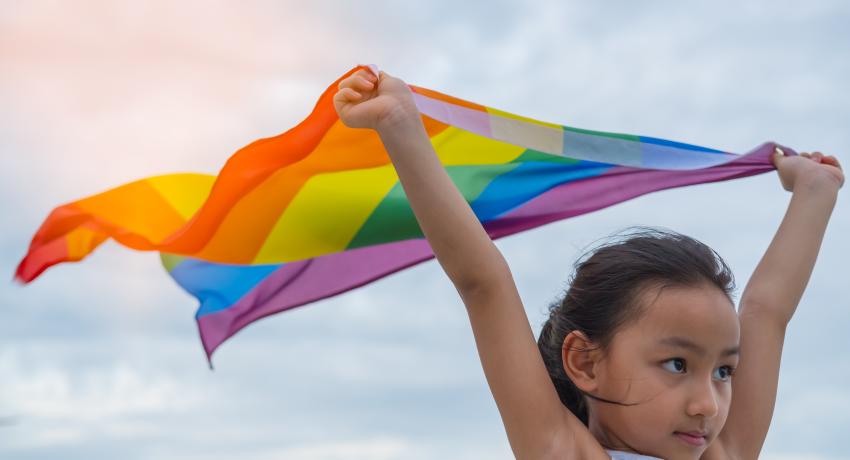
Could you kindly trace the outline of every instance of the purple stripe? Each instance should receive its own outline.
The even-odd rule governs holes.
[[[432,258],[433,254],[426,240],[416,239],[360,248],[284,265],[228,309],[201,317],[198,322],[203,345],[209,359],[219,345],[250,323],[266,316],[350,290],[403,269]],[[678,171],[652,170],[627,167],[616,167],[599,176],[566,183],[553,188],[493,221],[487,222],[484,226],[491,238],[499,238],[559,220],[597,210],[654,191],[694,184],[720,181],[760,174],[775,169],[769,159],[776,145],[770,141],[731,162],[706,169]],[[791,149],[781,146],[789,154],[797,154]]]
[[[695,184],[715,182],[755,175],[774,170],[770,157],[777,143],[766,143],[730,162],[708,168],[693,170],[655,170],[618,166],[607,171],[602,175],[562,184],[531,200],[516,209],[505,214],[487,226],[490,236],[496,238],[543,225],[555,221],[587,213],[655,191]],[[791,149],[780,145],[787,154],[797,154]]]
[[[425,239],[416,239],[369,246],[285,264],[229,308],[198,318],[199,331],[208,360],[219,345],[249,324],[264,317],[353,289],[398,271],[434,257],[429,245]]]

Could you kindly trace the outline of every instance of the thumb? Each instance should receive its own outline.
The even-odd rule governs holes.
[[[787,154],[781,148],[775,147],[774,151],[770,158],[774,166],[778,168],[780,163],[785,159]]]

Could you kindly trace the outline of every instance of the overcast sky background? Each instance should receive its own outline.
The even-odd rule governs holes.
[[[587,2],[552,1],[535,3],[428,1],[417,6],[401,2],[207,2],[60,2],[0,1],[0,203],[5,226],[0,238],[0,267],[10,278],[34,231],[54,206],[145,176],[184,171],[215,173],[231,153],[251,141],[284,132],[305,117],[326,85],[358,63],[373,63],[408,82],[515,113],[570,126],[660,137],[743,153],[770,139],[802,151],[821,150],[850,165],[850,7],[843,1],[771,2]],[[208,370],[193,320],[196,302],[168,278],[154,253],[137,253],[109,242],[84,262],[54,267],[28,287],[0,284],[0,459],[360,459],[511,459],[509,445],[482,372],[463,304],[436,262],[431,261],[343,295],[262,320],[236,335],[215,354],[216,371]],[[548,303],[560,292],[581,249],[618,229],[636,224],[668,227],[705,241],[727,259],[736,274],[740,293],[779,224],[790,197],[773,174],[660,192],[497,241],[512,268],[533,328],[538,333]],[[850,218],[846,187],[841,192],[812,279],[787,333],[775,414],[762,459],[848,459],[845,434],[850,424],[850,296],[847,292]]]

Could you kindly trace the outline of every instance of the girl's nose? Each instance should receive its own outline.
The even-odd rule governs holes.
[[[692,392],[688,401],[688,406],[687,410],[689,416],[703,416],[707,418],[716,416],[719,410],[719,397],[710,378],[705,381],[702,379],[695,380],[694,384],[691,388]]]

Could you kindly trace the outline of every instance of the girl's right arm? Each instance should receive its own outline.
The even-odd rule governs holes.
[[[376,129],[393,163],[416,218],[438,261],[458,291],[467,309],[485,375],[503,421],[513,453],[518,458],[609,458],[582,423],[561,403],[544,365],[508,265],[441,164],[431,144],[407,86],[403,81],[382,72],[379,78],[361,69],[341,82],[334,103],[341,120],[349,127]]]
[[[783,187],[793,193],[785,215],[771,242],[741,295],[739,314],[741,333],[741,351],[738,367],[732,379],[732,400],[727,420],[718,439],[727,451],[742,459],[758,458],[767,435],[773,414],[777,392],[781,358],[787,326],[795,312],[813,270],[830,217],[837,200],[837,194],[844,182],[844,175],[837,158],[816,152],[811,155],[805,153],[792,157],[774,155],[773,160]]]

